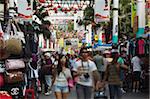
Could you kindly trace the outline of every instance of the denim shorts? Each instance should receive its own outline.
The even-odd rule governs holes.
[[[68,93],[69,91],[69,90],[68,86],[59,86],[55,85],[54,87],[54,91],[57,92]]]

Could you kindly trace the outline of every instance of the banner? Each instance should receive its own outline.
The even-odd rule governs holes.
[[[64,38],[60,38],[58,43],[60,47],[64,47]]]
[[[146,10],[146,23],[147,21],[146,25],[150,28],[150,0],[147,0],[146,3],[146,8],[145,6]]]
[[[29,19],[32,18],[32,13],[33,15],[32,8],[33,2],[32,4],[33,0],[17,0],[18,6],[18,16],[25,19]]]
[[[0,4],[0,12],[2,12],[1,15],[2,17],[4,14],[4,4]],[[0,20],[3,20],[5,18],[0,18]]]
[[[135,0],[131,0],[132,5],[131,6],[131,27],[133,27],[135,18],[136,16],[136,12],[137,6],[135,2]]]
[[[101,22],[105,22],[110,20],[110,0],[95,0],[95,9],[94,7],[95,11],[95,21],[96,23]]]

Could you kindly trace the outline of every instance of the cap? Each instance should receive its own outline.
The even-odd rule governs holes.
[[[110,51],[106,50],[105,49],[104,54],[111,54]]]
[[[46,53],[43,55],[50,57],[52,55],[50,53]]]

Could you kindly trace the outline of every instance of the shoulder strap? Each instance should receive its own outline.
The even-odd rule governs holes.
[[[67,81],[67,76],[66,75],[62,70],[62,72],[64,75]]]
[[[81,61],[83,69],[84,68],[82,59]],[[90,66],[89,65],[89,61],[87,61],[88,65],[88,70]]]

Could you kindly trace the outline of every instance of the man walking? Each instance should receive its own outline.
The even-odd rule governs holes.
[[[100,74],[102,79],[103,79],[105,70],[104,67],[104,58],[101,51],[96,51],[96,55],[93,57],[93,61],[94,61]]]
[[[78,61],[77,59],[76,65],[73,69],[74,73],[73,74],[78,77],[77,83],[76,85],[77,99],[93,99],[92,94],[93,88],[94,86],[97,90],[98,88],[99,83],[100,85],[100,78],[99,74],[97,70],[97,68],[94,62],[90,60],[89,60],[88,56],[88,52],[86,48],[81,48],[80,53],[81,57]],[[95,85],[94,83],[95,81]]]

